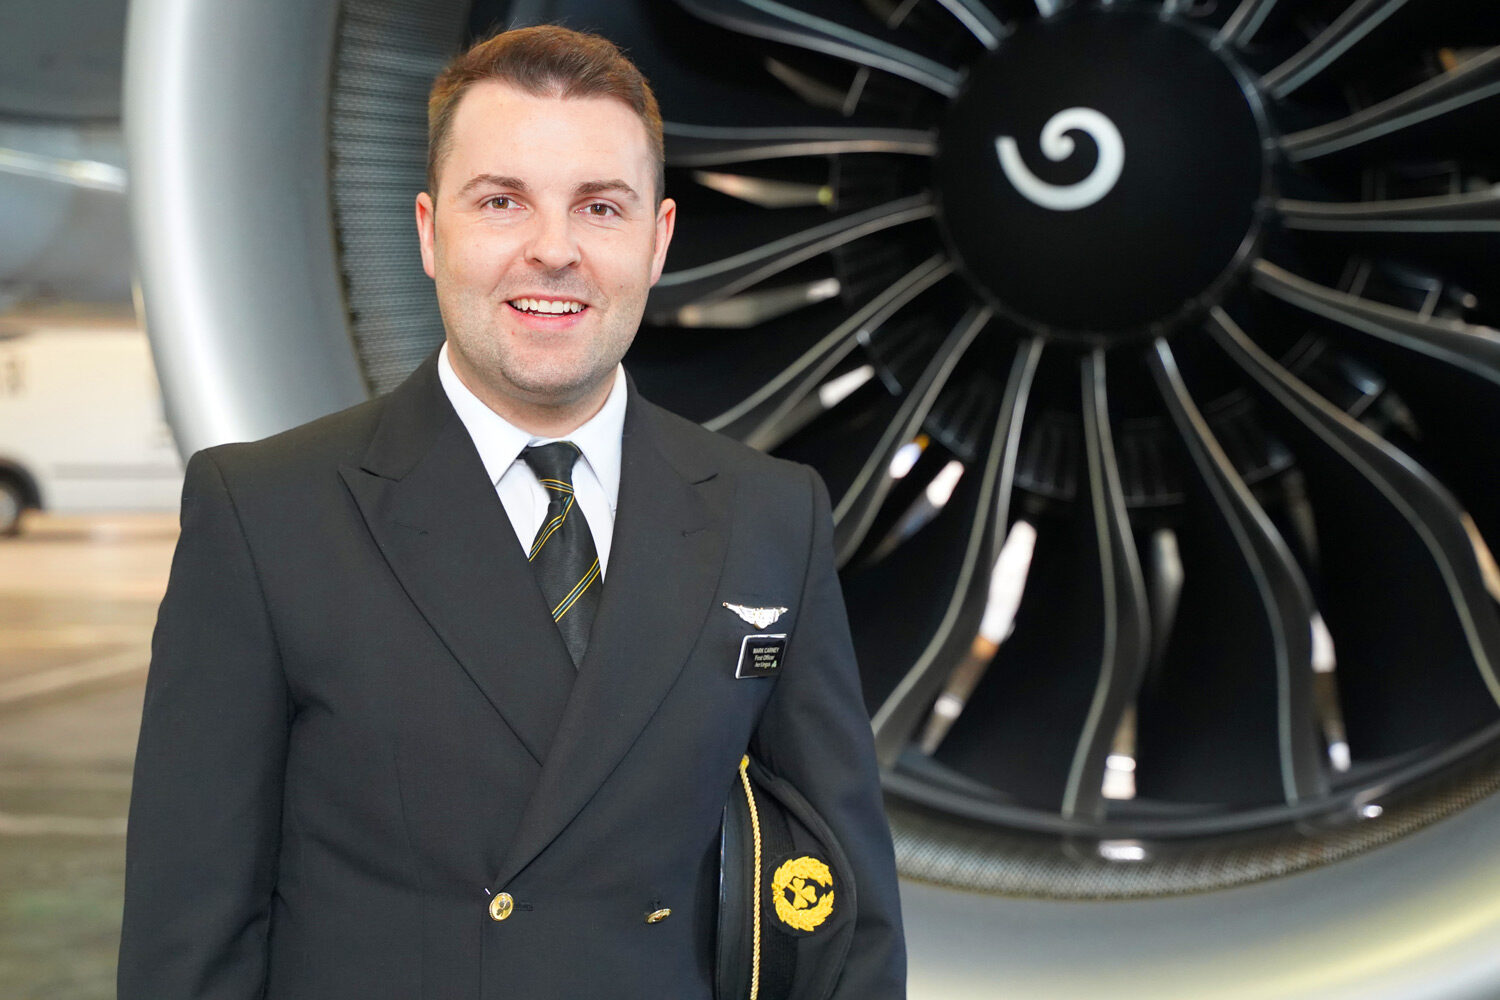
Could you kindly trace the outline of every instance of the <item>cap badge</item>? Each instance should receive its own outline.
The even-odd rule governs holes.
[[[799,856],[786,861],[777,868],[772,878],[772,892],[776,916],[784,924],[796,931],[812,932],[827,920],[833,910],[835,898],[832,875],[828,866],[822,861],[812,856]]]

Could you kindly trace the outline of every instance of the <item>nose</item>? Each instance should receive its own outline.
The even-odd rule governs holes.
[[[528,259],[549,270],[561,270],[578,263],[580,258],[578,242],[572,228],[571,219],[567,213],[549,212],[537,212],[527,250]]]

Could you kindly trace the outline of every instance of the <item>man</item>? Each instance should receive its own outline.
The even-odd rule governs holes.
[[[607,41],[547,26],[502,34],[463,54],[437,79],[430,104],[429,190],[416,198],[423,266],[436,283],[447,343],[392,394],[264,441],[200,452],[188,464],[179,547],[155,636],[131,810],[120,1000],[196,998],[711,998],[721,815],[746,752],[801,791],[842,843],[855,877],[855,934],[836,998],[866,1000],[903,996],[904,958],[891,852],[831,549],[829,501],[815,474],[718,438],[641,400],[620,369],[674,231],[675,203],[664,198],[660,115],[642,77]],[[764,658],[745,664],[746,635],[786,635],[757,641]]]

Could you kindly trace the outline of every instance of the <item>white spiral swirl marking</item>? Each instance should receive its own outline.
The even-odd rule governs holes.
[[[1075,150],[1075,141],[1067,132],[1075,129],[1087,134],[1098,147],[1098,161],[1089,176],[1074,184],[1062,186],[1050,184],[1036,177],[1027,167],[1020,154],[1017,142],[1010,136],[1001,136],[995,140],[1002,171],[1023,197],[1044,208],[1056,211],[1071,211],[1085,208],[1098,202],[1112,190],[1122,173],[1125,155],[1123,139],[1115,124],[1099,111],[1084,107],[1073,107],[1059,112],[1046,122],[1041,132],[1040,149],[1053,162],[1065,161]]]

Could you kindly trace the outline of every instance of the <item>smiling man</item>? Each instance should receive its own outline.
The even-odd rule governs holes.
[[[620,367],[670,244],[677,208],[665,196],[660,114],[642,76],[608,41],[549,26],[499,34],[462,54],[437,78],[429,104],[429,188],[415,199],[423,268],[434,279],[447,342],[390,395],[264,441],[207,450],[189,462],[179,545],[155,637],[131,808],[120,1000],[511,998],[728,998],[714,950],[719,933],[721,820],[753,757],[759,781],[796,788],[824,823],[838,863],[773,852],[792,841],[767,830],[764,897],[767,934],[754,936],[760,995],[872,1000],[904,996],[904,957],[892,855],[832,552],[828,495],[814,473],[715,436],[642,400]],[[800,948],[839,923],[847,957]]]
[[[440,81],[434,95],[431,190],[417,195],[416,210],[425,271],[435,280],[447,336],[447,358],[458,377],[485,405],[517,426],[564,435],[599,410],[613,383],[616,367],[635,336],[650,286],[659,279],[675,221],[675,203],[662,197],[659,122],[648,132],[655,109],[643,81],[620,81],[622,93],[562,96],[544,73],[532,78],[469,78],[483,69],[454,69]]]

